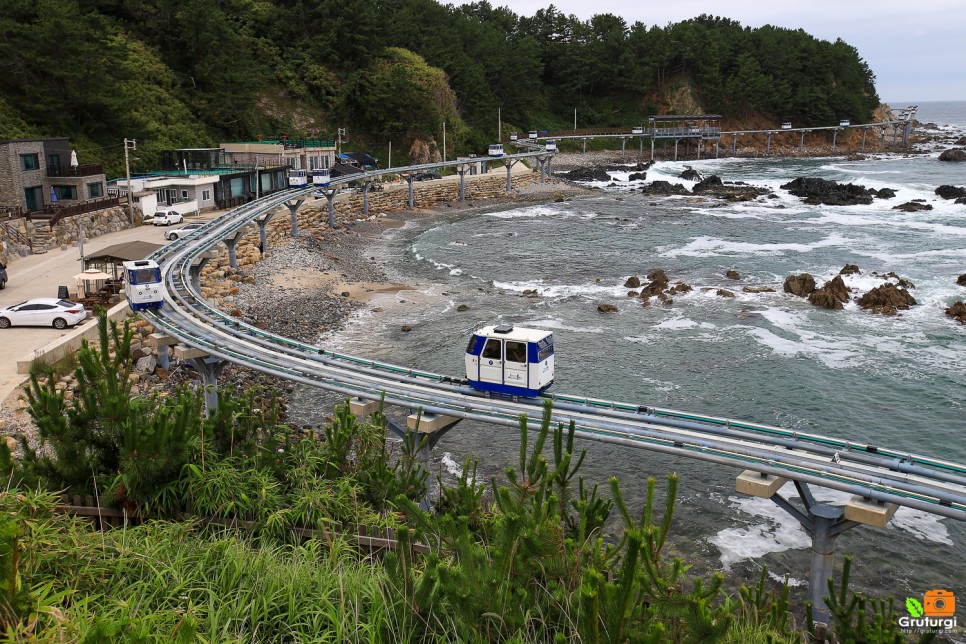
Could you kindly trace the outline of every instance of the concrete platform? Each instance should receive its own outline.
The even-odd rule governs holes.
[[[882,503],[865,498],[856,494],[845,505],[844,515],[845,519],[872,526],[882,528],[886,526],[898,508],[898,504]]]
[[[771,498],[787,481],[787,479],[757,472],[750,470],[745,470],[736,479],[736,491],[740,493],[762,498]]]
[[[207,351],[179,344],[174,346],[173,353],[173,357],[180,360],[186,360],[194,358],[204,358],[210,355]]]
[[[419,419],[418,433],[433,433],[449,427],[462,419],[456,417],[428,414],[424,413]],[[407,417],[407,429],[412,430],[417,430],[417,415],[414,414]]]
[[[349,400],[349,410],[352,415],[358,418],[363,419],[367,418],[379,409],[379,401],[369,401],[358,398],[354,398]]]

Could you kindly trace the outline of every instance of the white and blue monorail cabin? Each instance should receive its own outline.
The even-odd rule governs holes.
[[[123,266],[125,282],[125,295],[131,310],[138,310],[152,308],[159,308],[163,306],[164,288],[162,283],[160,269],[157,263],[152,260],[123,261]]]
[[[469,342],[465,357],[466,376],[470,387],[483,391],[512,395],[535,397],[550,387],[554,378],[554,344],[552,332],[538,329],[515,328],[511,325],[488,326],[475,332]]]
[[[319,168],[311,171],[312,183],[315,186],[328,186],[330,182],[330,170],[327,168]]]
[[[488,155],[491,157],[503,157],[505,153],[504,148],[502,144],[490,144],[488,150]]]
[[[309,179],[307,170],[297,169],[288,170],[288,184],[290,188],[303,188],[307,186]]]

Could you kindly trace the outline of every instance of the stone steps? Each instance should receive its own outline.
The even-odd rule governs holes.
[[[37,221],[35,221],[34,230],[31,240],[33,254],[41,254],[46,253],[49,249],[53,235],[49,223]]]

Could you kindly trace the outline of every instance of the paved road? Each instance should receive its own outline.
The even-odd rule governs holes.
[[[76,281],[71,277],[81,271],[79,247],[69,246],[65,251],[57,247],[44,254],[32,255],[12,261],[7,268],[9,280],[4,290],[0,291],[0,307],[14,305],[29,299],[39,297],[56,297],[59,285],[67,285],[72,292],[76,290]],[[14,327],[0,331],[0,401],[5,400],[27,377],[17,373],[17,361],[26,359],[36,350],[68,333],[71,329],[59,331],[51,327]],[[96,238],[85,240],[84,253],[88,255],[115,244],[139,240],[162,244],[166,243],[163,237],[165,227],[141,226],[137,228],[107,234]],[[216,213],[206,214],[200,218],[206,221]],[[90,320],[81,324],[94,324]]]

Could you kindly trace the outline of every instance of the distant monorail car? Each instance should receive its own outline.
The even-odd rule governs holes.
[[[330,182],[330,170],[326,168],[324,169],[316,169],[311,171],[312,184],[315,186],[328,186]]]
[[[519,136],[517,132],[511,132],[510,135],[510,141],[513,142],[518,141]]]
[[[288,184],[290,188],[302,188],[307,187],[309,179],[307,170],[292,169],[288,171]]]
[[[632,126],[631,133],[634,135],[641,135],[645,132],[643,126]]]
[[[488,155],[491,157],[503,157],[505,153],[504,148],[502,144],[491,144],[488,149]]]
[[[152,260],[123,261],[123,266],[125,281],[125,295],[130,308],[135,311],[145,309],[159,308],[163,307],[164,289],[158,264]]]
[[[534,140],[538,138],[538,131],[534,130],[533,131],[529,131],[528,136],[529,140]]]
[[[535,397],[550,387],[554,378],[554,342],[552,332],[538,329],[515,328],[511,325],[487,326],[475,332],[470,339],[465,356],[466,376],[469,386],[480,391],[519,396]]]
[[[547,140],[545,144],[545,152],[557,152],[558,150],[557,145],[555,140]]]
[[[841,119],[839,123],[840,127],[849,127],[850,125],[850,119]]]

